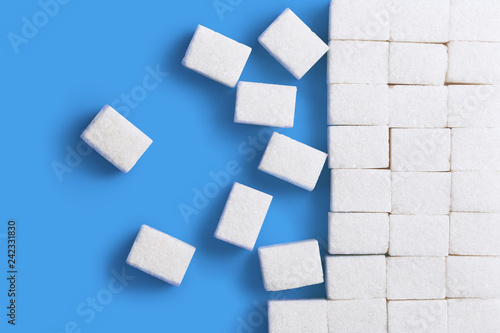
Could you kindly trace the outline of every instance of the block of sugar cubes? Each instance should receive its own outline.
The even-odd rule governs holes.
[[[258,168],[260,170],[281,179],[303,188],[309,191],[313,190],[317,182],[326,160],[327,154],[309,146],[278,133],[274,132],[268,144]]]
[[[386,126],[328,126],[328,153],[329,167],[340,169],[366,169],[389,168],[389,128]]]
[[[328,53],[328,63],[327,82],[331,84],[388,84],[388,67],[389,43],[385,42],[361,41],[330,41],[330,49]]]
[[[483,212],[500,213],[500,172],[496,171],[452,171],[452,211],[457,212]]]
[[[322,283],[324,280],[318,241],[313,239],[303,241],[259,247],[258,251],[264,287],[268,291],[274,291],[292,289]]]
[[[235,182],[232,188],[220,219],[214,236],[219,239],[243,248],[252,251],[272,200],[272,196],[239,183]]]
[[[240,81],[237,86],[235,113],[234,122],[239,123],[288,128],[293,127],[294,119],[297,87],[293,86],[247,82]]]
[[[410,1],[404,0],[394,0],[393,3],[394,8],[391,12],[390,19],[390,33],[391,41],[438,43],[444,43],[449,41],[449,0],[414,0]]]
[[[384,254],[388,252],[389,238],[389,217],[387,213],[329,213],[329,228],[328,249],[330,254]]]
[[[153,141],[113,108],[106,104],[95,117],[81,135],[81,138],[91,147],[110,162],[121,171],[125,173],[130,171],[151,144]]]
[[[331,172],[331,206],[330,210],[333,212],[370,212],[379,213],[391,212],[391,170],[349,169],[333,169]]]
[[[500,256],[500,214],[490,213],[451,213],[450,218],[450,254],[455,255],[485,255]]]
[[[500,42],[500,31],[498,28],[500,24],[500,3],[496,0],[450,0],[450,40],[457,41],[472,41],[495,42]]]
[[[394,84],[438,85],[443,85],[445,81],[448,64],[447,46],[439,44],[411,43],[401,43],[395,42],[390,44],[389,71],[389,83]]]
[[[402,215],[441,215],[448,214],[450,210],[451,184],[451,173],[447,172],[392,172],[392,213]]]
[[[389,0],[335,0],[330,2],[329,39],[332,40],[357,40],[380,41],[385,41],[389,40]]]
[[[198,25],[181,64],[186,67],[198,73],[229,87],[235,87],[243,70],[251,52],[251,48],[201,25]]]
[[[269,323],[268,328],[268,333],[299,333],[304,332],[329,333],[328,329],[327,306],[327,301],[323,299],[303,299],[299,300],[268,300],[268,319]]]
[[[386,298],[386,261],[384,255],[373,255],[369,256],[326,256],[325,261],[327,299],[361,299],[382,298]]]
[[[446,296],[446,268],[445,257],[387,257],[387,299],[395,300],[400,299],[444,299]]]
[[[500,299],[448,299],[448,332],[453,333],[495,333],[500,332]]]
[[[500,127],[500,85],[448,85],[449,101],[448,127],[481,127],[485,128],[492,127]]]
[[[500,43],[478,42],[451,42],[448,44],[449,64],[446,81],[449,83],[488,84],[496,84],[500,83],[500,49]]]
[[[330,84],[328,87],[328,125],[388,125],[389,119],[389,89],[388,85],[380,84]]]
[[[328,45],[323,42],[297,15],[287,7],[279,16],[258,38],[259,43],[282,65],[297,79],[302,78],[309,70],[328,50]]]
[[[435,128],[417,129],[403,129],[391,129],[391,171],[450,171],[451,148],[451,133],[450,129],[439,129]]]
[[[493,170],[500,171],[500,151],[499,146],[500,140],[500,128],[454,128],[452,131],[452,170],[463,170],[467,171],[476,170]]]
[[[361,333],[365,332],[376,333],[387,333],[387,309],[385,297],[378,299],[348,300],[328,300],[327,305],[329,329],[329,333]]]
[[[472,256],[449,256],[447,259],[447,298],[500,298],[500,257]]]
[[[393,333],[415,333],[419,332],[424,333],[448,333],[447,300],[405,300],[403,301],[388,301],[388,324],[389,328],[388,332]]]
[[[389,255],[394,256],[447,256],[449,252],[449,215],[390,215],[390,240]]]
[[[173,237],[146,225],[142,225],[128,256],[126,263],[144,272],[175,286],[180,286],[181,283],[195,251],[195,247],[188,244]]]
[[[389,93],[389,109],[390,114],[389,123],[390,127],[415,128],[427,128],[446,127],[448,114],[448,91],[446,86],[423,86],[397,85],[391,87]]]

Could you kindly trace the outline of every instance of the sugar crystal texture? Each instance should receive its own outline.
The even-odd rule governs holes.
[[[405,300],[403,301],[389,301],[388,306],[388,313],[389,333],[448,333],[447,300]]]
[[[452,131],[452,170],[464,170],[468,171],[479,170],[489,170],[500,171],[500,150],[498,146],[500,139],[500,128],[454,128]]]
[[[268,318],[269,322],[268,333],[300,333],[304,332],[325,333],[329,333],[328,329],[327,306],[327,301],[323,299],[304,299],[300,300],[268,300]]]
[[[500,43],[478,42],[451,42],[448,44],[449,58],[449,64],[446,81],[450,83],[477,84],[500,84]]]
[[[490,213],[451,213],[450,220],[450,254],[459,255],[487,255],[500,256],[500,214]]]
[[[500,172],[496,171],[452,171],[452,211],[457,212],[473,212],[500,213]]]
[[[470,127],[491,128],[500,127],[500,85],[448,85],[449,101],[448,127],[462,127],[466,128]]]
[[[448,333],[496,333],[500,332],[500,299],[448,299]]]
[[[500,298],[500,257],[472,256],[449,256],[447,259],[447,298]]]
[[[379,299],[351,300],[328,300],[327,305],[329,328],[329,333],[363,333],[367,332],[374,333],[387,333],[387,313],[386,298]]]
[[[500,29],[497,28],[500,26],[500,2],[496,0],[450,0],[450,40],[457,41],[472,41],[495,42],[500,42]]]

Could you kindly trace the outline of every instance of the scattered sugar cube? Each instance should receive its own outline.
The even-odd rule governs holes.
[[[182,65],[198,73],[229,87],[235,87],[251,52],[251,48],[235,41],[203,26],[199,25],[198,26],[182,61]]]
[[[451,173],[437,172],[392,172],[392,213],[403,215],[444,215],[450,213],[451,181]]]
[[[389,333],[448,333],[447,300],[406,300],[404,301],[390,301],[388,304],[388,317]]]
[[[180,286],[181,283],[195,251],[195,247],[157,230],[146,225],[142,225],[128,256],[126,263],[144,272],[175,286]]]
[[[331,176],[331,211],[336,212],[371,212],[378,213],[391,212],[391,170],[347,169],[333,169]]]
[[[268,300],[268,307],[269,333],[299,333],[303,332],[328,333],[327,305],[327,301],[323,299],[307,299],[303,300]]]
[[[393,0],[393,6],[397,9],[391,10],[390,21],[390,27],[391,41],[444,43],[449,41],[449,0]]]
[[[500,256],[500,214],[488,213],[451,213],[450,220],[450,254],[459,255],[492,255]]]
[[[327,256],[325,260],[326,270],[326,280],[327,298],[332,299],[355,299],[386,298],[386,265],[385,256],[381,255],[373,255],[371,256]]]
[[[450,235],[449,230],[449,215],[443,215],[427,216],[421,215],[390,215],[390,242],[389,255],[394,256],[447,256],[449,252],[449,239]]]
[[[387,257],[387,298],[392,300],[399,299],[444,299],[446,295],[446,266],[444,257]]]
[[[389,72],[389,83],[394,84],[444,85],[448,64],[448,58],[447,49],[446,45],[436,44],[408,43],[390,43]]]
[[[258,169],[269,174],[303,188],[309,191],[313,190],[317,182],[327,157],[327,154],[290,138],[284,135],[274,132],[269,142]]]
[[[328,50],[328,45],[323,42],[307,25],[288,8],[258,37],[259,43],[280,63],[297,79],[302,78],[309,70]]]
[[[500,26],[500,3],[496,0],[450,0],[450,40],[457,41],[472,41],[495,42],[500,42],[500,29],[497,28]]]
[[[454,171],[452,174],[452,211],[457,212],[473,212],[500,213],[500,172],[494,171]]]
[[[389,40],[389,0],[335,0],[330,3],[329,40],[358,40],[381,41],[385,41]]]
[[[448,333],[496,333],[500,332],[500,299],[448,299]]]
[[[449,98],[448,102],[449,104],[448,127],[500,127],[500,85],[448,85]]]
[[[500,128],[454,128],[452,131],[452,170],[493,170],[500,171],[500,150],[498,147],[500,140]]]
[[[387,213],[329,213],[329,254],[384,254],[388,252],[389,238],[389,217]]]
[[[389,89],[388,85],[376,84],[330,84],[328,87],[328,125],[388,125],[389,117]]]
[[[243,248],[252,251],[263,223],[273,197],[265,193],[235,182],[230,193],[218,225],[214,236],[219,239]]]
[[[293,126],[294,120],[295,104],[297,88],[293,86],[270,84],[247,82],[239,81],[237,88],[235,114],[234,123],[239,123],[288,128]]]
[[[330,41],[330,49],[328,53],[328,66],[327,81],[331,84],[338,83],[343,84],[347,83],[378,84],[388,84],[388,67],[389,43],[385,42],[361,41]]]
[[[331,300],[327,301],[327,305],[329,329],[329,333],[363,333],[367,332],[374,333],[387,333],[387,313],[386,298],[380,299],[352,300]]]
[[[451,148],[451,133],[450,129],[391,129],[391,171],[450,171]]]
[[[323,273],[319,249],[318,240],[309,240],[268,246],[260,247],[258,251],[264,286],[267,291],[274,291],[292,289],[317,284],[324,282]]]
[[[152,143],[152,140],[131,123],[124,117],[110,106],[105,105],[84,131],[80,137],[91,147],[110,162],[121,171],[125,173],[129,172],[139,159]]]
[[[397,85],[390,88],[389,93],[389,109],[390,114],[389,127],[416,128],[427,128],[446,127],[447,123],[448,109],[448,92],[447,87],[427,86],[413,86]]]
[[[497,60],[500,58],[500,43],[470,42],[451,42],[448,44],[449,64],[446,81],[450,83],[488,84],[496,84],[500,83],[500,61]]]
[[[447,294],[448,298],[496,298],[500,297],[500,257],[470,256],[451,256],[447,258]]]
[[[386,126],[330,126],[328,129],[328,159],[330,168],[348,169],[389,168],[389,128]]]

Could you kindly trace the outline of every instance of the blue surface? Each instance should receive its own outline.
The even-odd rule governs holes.
[[[233,123],[235,91],[181,67],[181,60],[198,23],[254,48],[240,79],[298,86],[295,127],[278,131],[326,152],[326,60],[324,56],[299,82],[258,44],[257,37],[288,6],[326,42],[327,38],[328,1],[240,1],[236,0],[206,1],[67,1],[45,21],[37,0],[4,2],[0,11],[2,104],[1,135],[2,145],[0,215],[0,276],[5,276],[7,256],[5,235],[8,219],[16,218],[18,225],[18,332],[267,332],[266,305],[267,298],[300,298],[325,297],[324,284],[278,293],[268,293],[263,288],[257,252],[250,252],[216,240],[213,234],[230,189],[230,185],[213,186],[212,174],[219,174],[238,163],[228,182],[237,181],[271,194],[274,198],[255,247],[313,238],[326,242],[329,193],[329,176],[325,167],[315,191],[308,192],[256,170],[271,129]],[[104,104],[112,104],[140,129],[155,141],[129,174],[123,174],[99,155],[80,143],[79,135]],[[181,287],[174,287],[125,265],[125,259],[141,224],[147,224],[198,247]],[[7,283],[4,277],[0,281],[0,332],[14,331],[6,322]],[[33,16],[42,27],[35,31],[24,28],[25,38],[14,48],[11,39],[22,34],[23,17],[33,23]],[[115,280],[114,274],[123,270],[134,278],[123,285]],[[158,67],[163,74],[157,77],[157,86],[147,75]],[[207,188],[211,197],[201,201],[194,194]],[[187,218],[180,213],[188,205],[196,211]]]

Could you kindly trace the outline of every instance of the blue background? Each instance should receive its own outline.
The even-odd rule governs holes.
[[[16,218],[18,226],[18,320],[16,329],[20,332],[267,332],[266,300],[270,298],[325,298],[324,284],[278,293],[265,292],[262,284],[257,251],[250,252],[214,239],[213,234],[230,189],[223,174],[229,164],[239,164],[228,182],[236,181],[271,194],[274,198],[255,247],[313,238],[319,239],[325,253],[329,204],[329,177],[325,166],[315,191],[309,192],[256,170],[271,129],[233,123],[236,91],[201,76],[181,66],[181,61],[197,25],[201,24],[253,48],[241,80],[298,85],[295,127],[278,131],[326,152],[326,60],[324,56],[299,82],[258,44],[257,37],[288,6],[326,42],[329,1],[258,0],[186,1],[72,1],[51,10],[54,15],[45,21],[40,3],[30,0],[2,2],[0,13],[1,125],[0,272],[5,277],[7,257],[5,235],[8,219]],[[113,104],[134,124],[155,141],[129,174],[123,174],[95,152],[89,152],[78,137],[104,104]],[[174,287],[126,265],[125,260],[141,224],[147,224],[195,246],[197,250],[180,288]],[[42,26],[15,49],[9,39],[22,34],[23,17]],[[0,283],[0,331],[10,331],[5,314],[7,282],[3,276]],[[168,74],[158,77],[154,89],[145,90],[143,80],[155,85],[148,73],[157,69]],[[123,285],[115,280],[114,275],[123,271],[133,279]],[[188,217],[181,215],[181,206],[196,210]],[[202,200],[194,194],[208,189],[210,197]],[[215,187],[212,174],[218,174],[222,182]],[[129,106],[123,99],[132,95]],[[89,305],[97,298],[95,310]]]

